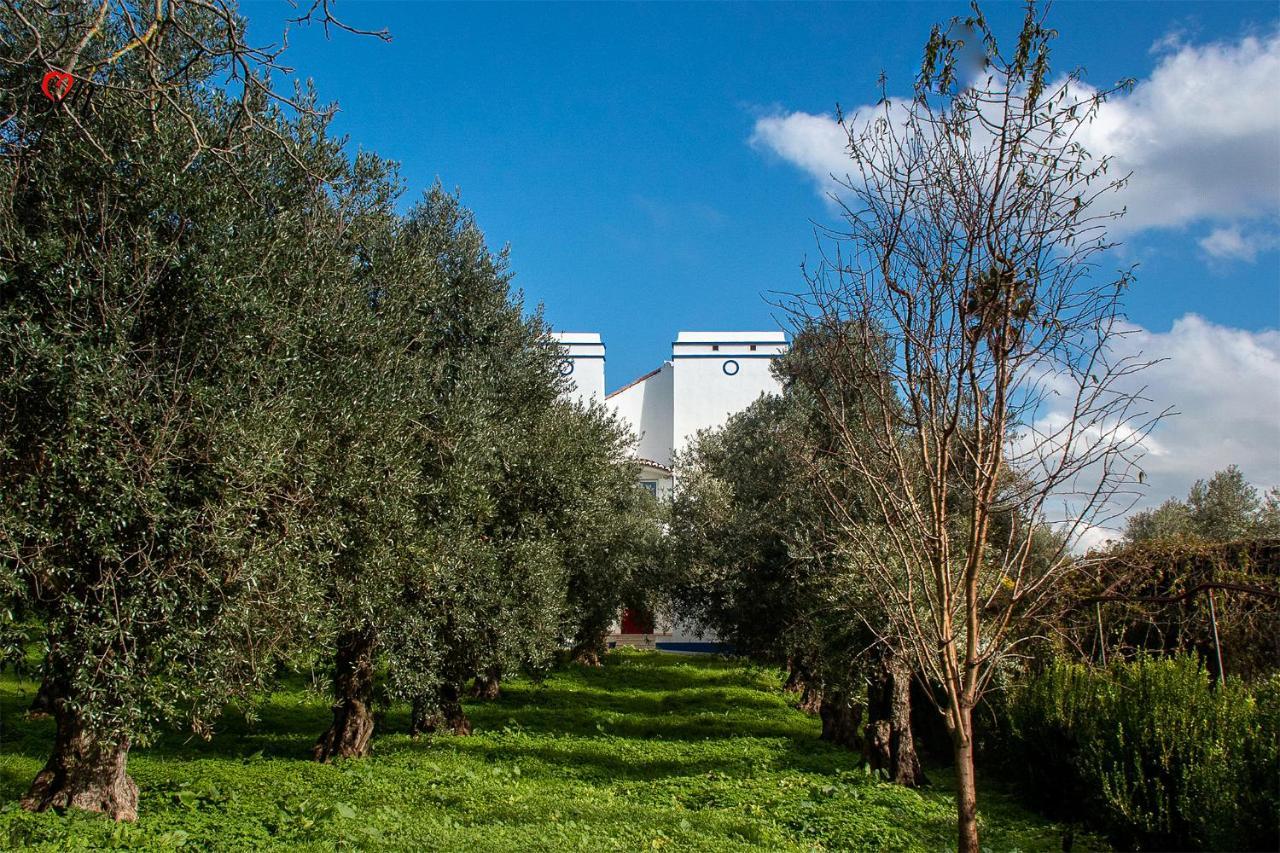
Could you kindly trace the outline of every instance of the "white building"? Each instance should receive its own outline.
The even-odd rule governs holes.
[[[605,347],[598,333],[560,333],[557,337],[566,352],[561,372],[574,380],[573,393],[580,399],[604,399],[630,427],[638,438],[636,457],[641,464],[640,483],[664,498],[674,487],[673,458],[688,447],[699,431],[723,426],[729,416],[744,409],[762,395],[781,391],[771,371],[771,362],[787,351],[787,343],[783,332],[680,332],[673,343],[671,360],[606,396],[604,392]],[[690,648],[714,644],[714,638],[702,638],[687,626],[658,626],[658,632],[644,632],[644,621],[629,613],[623,616],[616,641],[661,647]]]
[[[605,397],[605,348],[598,333],[573,333],[563,332],[553,335],[568,356],[561,362],[560,373],[569,377],[574,386],[573,395],[583,401],[591,399],[603,401]]]

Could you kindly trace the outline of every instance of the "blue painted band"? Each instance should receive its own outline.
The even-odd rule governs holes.
[[[569,353],[564,357],[571,359],[599,359],[604,360],[606,356],[602,355],[578,354]]]
[[[693,345],[704,346],[709,345],[768,346],[786,346],[788,342],[784,341],[673,341],[672,346],[689,346]]]
[[[731,359],[733,360],[747,358],[778,358],[786,354],[784,353],[707,353],[703,354],[673,354],[672,359],[703,358]]]

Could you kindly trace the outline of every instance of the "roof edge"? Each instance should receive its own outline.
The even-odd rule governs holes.
[[[609,399],[631,388],[660,373],[666,362],[664,364],[653,370],[639,377],[620,388],[606,395],[605,399]]]

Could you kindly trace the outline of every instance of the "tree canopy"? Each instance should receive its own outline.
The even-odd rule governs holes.
[[[602,578],[619,571],[624,590],[654,541],[656,510],[635,485],[628,430],[602,410],[568,404],[549,327],[512,291],[506,254],[491,251],[469,210],[438,186],[402,214],[397,169],[369,153],[350,156],[307,90],[285,98],[255,76],[232,98],[227,81],[275,68],[274,56],[245,46],[243,23],[225,3],[0,7],[0,26],[19,51],[0,62],[0,91],[11,114],[0,145],[0,492],[0,579],[10,663],[22,663],[28,639],[42,644],[40,705],[58,722],[53,753],[23,802],[30,809],[78,807],[134,818],[138,791],[126,772],[127,751],[169,725],[210,737],[227,701],[249,704],[282,668],[323,660],[335,673],[334,723],[316,746],[316,758],[367,753],[375,698],[410,700],[425,718],[454,709],[463,678],[545,669],[558,648],[599,625],[617,598]],[[81,47],[61,64],[78,76],[69,98],[44,100],[28,84],[71,32]],[[131,26],[150,34],[135,44]]]

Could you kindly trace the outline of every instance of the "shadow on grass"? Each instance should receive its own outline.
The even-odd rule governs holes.
[[[396,739],[409,728],[408,708],[396,705],[380,715],[374,746],[423,752],[446,749],[479,755],[491,754],[513,760],[524,757],[558,768],[559,773],[589,778],[648,779],[725,770],[722,759],[700,760],[692,756],[647,760],[633,748],[619,748],[619,742],[662,742],[687,752],[708,741],[743,738],[769,739],[774,768],[808,772],[828,772],[860,765],[861,758],[818,741],[816,722],[793,712],[781,694],[762,691],[777,675],[764,670],[743,669],[740,662],[658,653],[612,653],[603,668],[568,666],[541,684],[520,680],[507,685],[498,701],[466,703],[478,735],[471,738]],[[153,744],[135,751],[159,758],[194,759],[203,757],[309,759],[311,746],[331,720],[326,701],[304,690],[302,682],[292,683],[255,708],[256,721],[231,708],[220,720],[211,742],[184,732],[163,732]],[[0,753],[44,762],[55,734],[51,719],[30,719],[26,713],[34,685],[10,681],[0,683]],[[12,798],[20,795],[31,781],[7,767],[0,783]],[[492,736],[506,729],[554,741],[517,745]],[[778,740],[789,742],[779,758]]]

